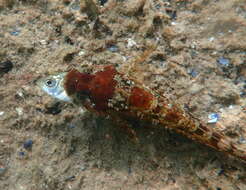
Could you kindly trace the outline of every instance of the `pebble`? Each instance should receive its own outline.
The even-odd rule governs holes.
[[[68,128],[72,129],[77,127],[76,126],[76,125],[71,123],[69,125],[68,123]]]
[[[238,142],[241,144],[246,144],[246,139],[244,137],[240,137]]]
[[[175,20],[177,17],[177,11],[175,10],[166,10],[167,14],[171,17],[171,19]]]
[[[24,157],[26,154],[24,151],[20,151],[19,153],[18,151],[18,156]]]
[[[242,91],[241,93],[240,91],[240,97],[244,98],[245,96],[246,98],[246,91]]]
[[[68,36],[65,36],[64,39],[65,43],[72,45],[74,45],[74,43],[72,39]]]
[[[234,82],[236,85],[240,83],[244,83],[246,86],[246,78],[243,76],[238,76],[240,77],[236,78]]]
[[[217,173],[218,175],[219,176],[220,176],[225,173],[225,170],[221,168],[220,168]]]
[[[4,115],[4,111],[0,111],[0,116]]]
[[[71,176],[70,176],[66,178],[65,177],[65,181],[71,181],[75,180],[76,177],[73,175]]]
[[[208,115],[208,120],[209,118],[208,123],[213,124],[211,123],[216,123],[217,122],[219,118],[219,114],[217,113],[212,113]]]
[[[118,47],[115,45],[113,45],[109,47],[108,46],[108,50],[112,52],[117,52],[118,51]]]
[[[21,150],[17,152],[17,159],[24,160],[28,159],[29,155],[28,157],[27,151],[26,153],[21,147]]]
[[[82,171],[85,171],[87,167],[83,165],[80,167],[81,172]]]
[[[222,57],[221,56],[218,60],[218,63],[223,66],[228,66],[230,62],[229,59]]]
[[[13,69],[13,63],[11,61],[7,60],[8,61],[0,62],[0,74],[7,73],[11,70]]]
[[[50,114],[54,115],[59,114],[62,110],[61,111],[61,106],[60,102],[56,102],[51,105],[47,107],[46,108],[45,112],[46,114]]]
[[[73,2],[70,6],[70,9],[76,11],[80,10],[80,5],[78,1]]]
[[[6,168],[2,167],[0,167],[0,176],[4,174],[6,170]]]
[[[192,68],[193,69],[188,69],[187,71],[189,75],[190,75],[194,78],[199,74],[196,70]]]
[[[32,148],[33,144],[33,140],[30,139],[28,140],[23,143],[23,147],[28,150],[30,150]]]
[[[18,29],[15,30],[10,32],[10,34],[14,36],[18,36],[19,35],[21,31]]]
[[[70,0],[63,0],[63,3],[67,5],[72,1]]]
[[[106,3],[107,3],[108,0],[99,0],[100,5],[102,5],[102,6]]]

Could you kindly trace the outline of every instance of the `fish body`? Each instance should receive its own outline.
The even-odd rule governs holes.
[[[66,73],[49,77],[39,83],[39,86],[47,93],[61,100],[74,102],[76,104],[81,105],[92,112],[109,116],[114,119],[119,117],[125,119],[137,119],[153,123],[153,125],[171,129],[191,139],[223,152],[230,154],[242,160],[246,161],[246,151],[240,149],[222,133],[216,131],[210,126],[193,117],[190,113],[188,113],[179,105],[171,101],[166,97],[155,92],[134,79],[117,71],[115,67],[111,65],[101,67],[92,67],[89,72],[81,72],[75,69],[73,69]],[[57,90],[53,89],[55,85],[48,85],[52,82],[50,80],[55,81]]]

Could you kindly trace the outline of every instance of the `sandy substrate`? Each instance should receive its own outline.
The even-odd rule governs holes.
[[[185,107],[196,117],[207,123],[210,113],[218,113],[219,119],[216,126],[210,125],[229,137],[240,147],[246,149],[246,0],[172,0],[109,0],[104,5],[102,0],[91,5],[90,1],[62,0],[0,0],[0,190],[21,190],[105,189],[188,190],[246,190],[246,165],[242,162],[185,138],[168,130],[151,129],[140,122],[133,126],[139,138],[139,143],[131,143],[128,136],[120,130],[114,121],[95,116],[74,105],[58,102],[41,91],[35,83],[38,79],[51,73],[65,71],[73,67],[78,68],[84,65],[116,64],[123,73],[127,71],[135,78]]]

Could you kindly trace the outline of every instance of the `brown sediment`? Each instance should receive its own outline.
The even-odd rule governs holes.
[[[99,10],[97,6],[93,0],[80,0],[80,7],[81,11],[85,11],[90,19],[93,20],[97,18],[99,14]]]

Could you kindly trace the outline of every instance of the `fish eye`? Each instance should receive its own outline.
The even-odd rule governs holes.
[[[45,81],[45,85],[49,87],[55,87],[56,85],[56,81],[52,79],[48,79]]]

